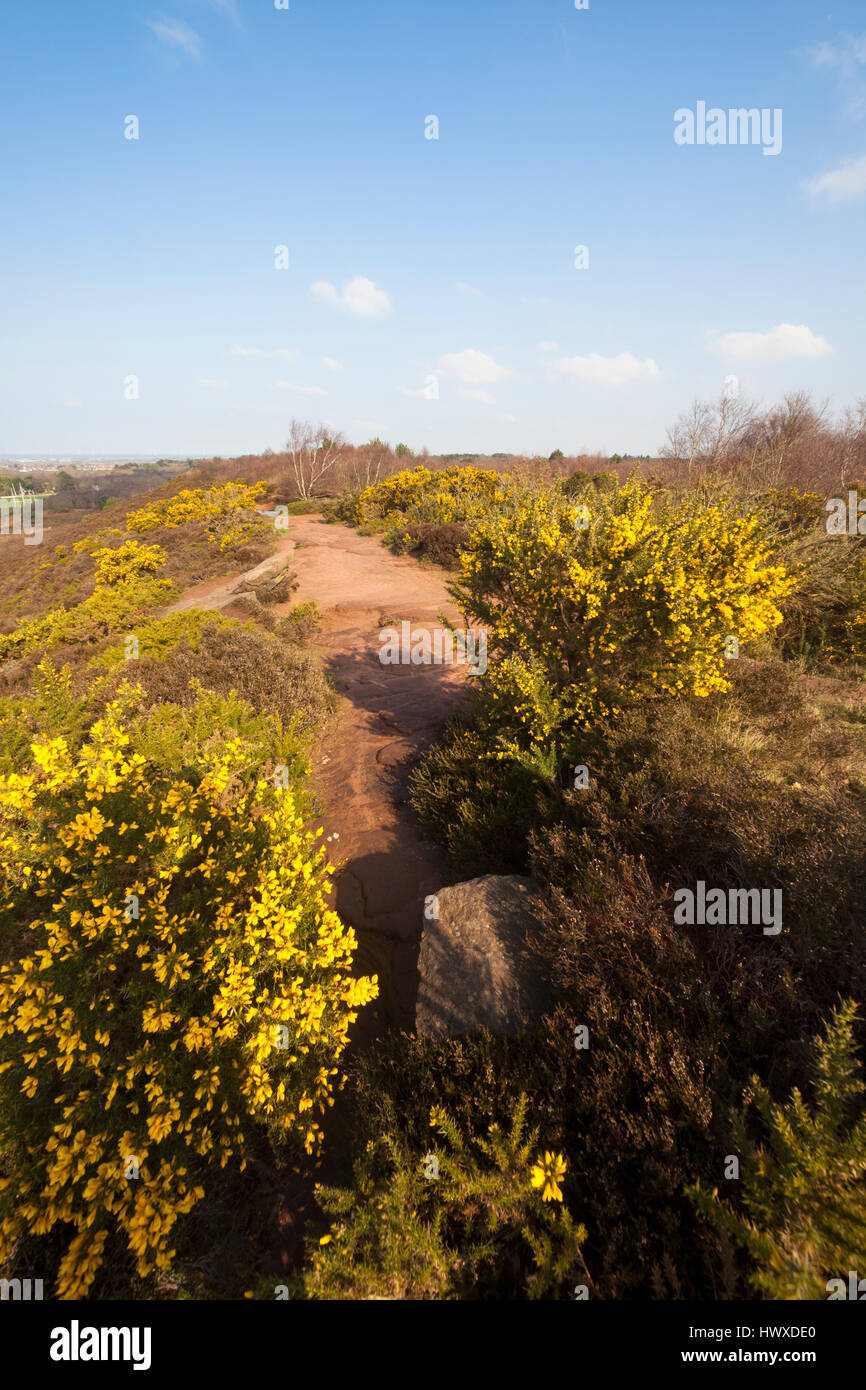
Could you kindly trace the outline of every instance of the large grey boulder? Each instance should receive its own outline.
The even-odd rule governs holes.
[[[530,879],[519,875],[504,876],[488,875],[441,889],[426,911],[418,965],[420,977],[416,1009],[417,1033],[436,1037],[463,1034],[485,1028],[504,1035],[520,1032],[543,1012],[544,994],[537,972],[526,953],[525,940],[536,890]],[[439,915],[430,920],[433,910]]]
[[[296,577],[290,566],[289,560],[282,556],[270,557],[251,570],[242,575],[229,589],[229,593],[245,597],[252,594],[260,603],[286,602],[298,586]]]

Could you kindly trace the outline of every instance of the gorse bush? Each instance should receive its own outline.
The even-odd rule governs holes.
[[[187,775],[179,776],[136,749],[133,691],[108,708],[77,753],[60,737],[34,744],[32,768],[0,778],[0,922],[5,960],[0,969],[0,1263],[10,1262],[21,1239],[72,1228],[56,1280],[61,1299],[86,1295],[101,1264],[106,1243],[123,1235],[141,1278],[171,1263],[175,1225],[205,1196],[209,1169],[244,1163],[250,1131],[266,1132],[278,1160],[314,1158],[322,1142],[320,1120],[340,1083],[338,1063],[359,1008],[376,995],[376,979],[351,977],[355,937],[326,906],[327,869],[315,835],[304,827],[293,782],[263,776],[260,748],[232,730],[230,705],[213,704],[209,724],[186,739]]]
[[[266,483],[260,482],[250,485],[238,481],[203,489],[184,489],[168,499],[154,499],[139,510],[129,513],[126,520],[127,531],[140,533],[160,527],[172,529],[186,526],[191,522],[204,522],[209,542],[223,550],[243,544],[264,530],[267,523],[256,513],[256,499],[266,491]]]
[[[279,636],[294,644],[302,645],[322,629],[323,617],[316,601],[307,601],[295,605],[289,612],[281,618],[277,629]]]
[[[165,602],[174,591],[172,582],[155,576],[165,563],[164,551],[157,545],[145,546],[133,540],[114,548],[102,547],[90,551],[95,562],[95,583],[92,593],[74,608],[57,608],[40,617],[23,622],[11,633],[0,637],[0,661],[9,656],[18,656],[34,651],[45,651],[64,643],[95,644],[107,635],[134,623],[149,610]]]
[[[830,535],[821,527],[800,533],[781,554],[796,577],[796,588],[786,605],[784,622],[778,633],[778,646],[785,657],[803,657],[813,665],[866,664],[866,540],[860,537]]]
[[[468,522],[506,504],[512,490],[511,484],[493,471],[463,466],[452,466],[436,473],[423,466],[397,473],[383,481],[365,489],[358,496],[351,519],[357,525],[379,517],[394,524],[401,520],[441,524]]]
[[[312,1256],[304,1277],[304,1290],[310,1298],[391,1298],[436,1299],[570,1296],[575,1283],[587,1281],[580,1248],[586,1234],[562,1204],[562,1188],[567,1166],[561,1155],[538,1149],[538,1129],[526,1132],[526,1095],[516,1101],[508,1130],[491,1124],[486,1137],[466,1143],[452,1117],[437,1105],[430,1111],[430,1125],[445,1143],[430,1144],[425,1153],[388,1133],[378,1142],[371,1141],[356,1165],[351,1188],[318,1187],[316,1198],[333,1225]]]
[[[158,571],[165,565],[165,554],[157,545],[145,546],[133,540],[114,548],[102,547],[91,551],[95,564],[96,588],[106,588],[131,582]]]
[[[621,489],[598,497],[593,503],[567,503],[557,491],[524,496],[515,512],[479,521],[461,558],[460,578],[451,591],[468,620],[486,626],[492,657],[482,683],[491,722],[501,724],[500,751],[513,754],[523,748],[567,747],[573,732],[650,695],[708,694],[728,688],[723,662],[729,636],[745,644],[783,621],[777,605],[795,584],[780,565],[773,565],[756,516],[740,517],[692,496],[675,509],[633,481]]]
[[[700,1211],[750,1253],[754,1262],[751,1284],[766,1298],[792,1300],[827,1298],[834,1280],[841,1280],[846,1296],[849,1270],[861,1267],[866,1246],[866,1111],[862,1100],[866,1091],[859,1073],[853,1034],[856,1006],[851,1000],[835,1010],[816,1046],[812,1077],[815,1104],[811,1110],[796,1088],[786,1104],[775,1104],[756,1076],[745,1099],[761,1116],[768,1143],[759,1146],[749,1138],[743,1116],[737,1128],[737,1145],[742,1155],[742,1212],[721,1201],[716,1187],[710,1191],[698,1184],[690,1192]]]

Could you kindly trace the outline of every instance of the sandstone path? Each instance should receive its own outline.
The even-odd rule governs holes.
[[[321,818],[332,863],[336,866],[334,904],[341,916],[355,928],[359,939],[358,970],[380,975],[380,999],[364,1013],[364,1035],[369,1036],[385,1026],[412,1029],[424,899],[450,880],[441,852],[424,837],[407,799],[408,765],[434,740],[440,723],[468,697],[464,665],[383,665],[379,659],[379,630],[393,620],[411,622],[413,631],[437,629],[441,612],[459,627],[463,621],[446,591],[443,573],[407,557],[395,557],[376,540],[316,515],[292,517],[288,534],[280,538],[279,549],[290,559],[300,584],[292,603],[315,599],[324,615],[323,630],[310,643],[318,650],[342,697],[335,726],[326,733],[314,753],[312,783],[322,808]],[[180,604],[230,609],[232,581],[210,581],[188,592]],[[275,605],[275,613],[287,612],[292,604]]]

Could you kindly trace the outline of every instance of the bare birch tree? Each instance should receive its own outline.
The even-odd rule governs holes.
[[[331,471],[338,456],[345,443],[341,434],[328,431],[323,425],[314,426],[307,422],[292,419],[286,449],[290,459],[291,474],[300,498],[306,499],[314,495],[316,490]]]

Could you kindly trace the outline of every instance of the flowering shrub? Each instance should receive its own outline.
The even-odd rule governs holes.
[[[340,1056],[359,1008],[378,993],[375,977],[351,978],[355,936],[325,904],[328,868],[299,810],[298,790],[262,776],[260,751],[239,734],[220,737],[201,728],[201,708],[190,712],[182,772],[138,752],[128,709],[137,692],[126,690],[74,754],[62,736],[34,744],[32,769],[0,778],[0,921],[15,950],[0,968],[0,1263],[10,1258],[19,1239],[67,1223],[74,1230],[60,1265],[57,1289],[61,1299],[85,1296],[100,1266],[108,1236],[123,1234],[141,1277],[170,1264],[175,1223],[204,1197],[208,1165],[243,1164],[249,1127],[262,1126],[279,1153],[317,1156],[323,1135],[317,1119],[333,1101]]]
[[[242,482],[231,482],[209,489],[183,489],[170,499],[154,500],[138,511],[129,513],[126,520],[127,530],[140,533],[159,527],[176,528],[195,522],[204,522],[209,542],[224,550],[248,540],[261,529],[261,520],[255,511],[256,501],[267,489],[264,482],[248,485]]]
[[[81,603],[70,609],[59,607],[40,617],[24,621],[10,634],[0,636],[0,661],[10,655],[18,656],[37,649],[48,650],[63,642],[83,642],[94,641],[138,619],[143,613],[165,601],[175,591],[171,581],[154,577],[165,562],[164,552],[158,545],[144,546],[133,539],[114,549],[104,547],[91,551],[95,562],[96,582],[93,592]]]
[[[451,590],[467,618],[485,625],[494,657],[483,680],[488,712],[506,729],[503,751],[516,752],[528,742],[540,750],[558,744],[570,728],[587,725],[650,693],[677,696],[689,691],[702,696],[729,688],[724,671],[725,642],[732,635],[745,644],[783,620],[776,604],[795,584],[781,565],[768,565],[769,550],[756,516],[735,516],[691,498],[675,510],[634,481],[590,502],[569,502],[556,492],[524,496],[515,512],[480,521],[461,559],[460,579]]]
[[[362,491],[355,502],[353,519],[357,525],[376,517],[388,520],[395,524],[403,520],[443,524],[473,520],[504,504],[511,495],[511,486],[493,471],[463,466],[454,466],[435,472],[423,467],[402,471]]]
[[[102,588],[132,582],[146,575],[157,572],[165,564],[165,554],[158,545],[144,546],[135,541],[129,541],[116,548],[102,547],[92,552],[95,563],[96,586]]]
[[[785,488],[773,488],[755,497],[755,506],[760,511],[767,527],[774,526],[783,533],[802,534],[823,526],[826,520],[825,499],[817,493],[810,491],[805,492],[792,486]]]
[[[314,1252],[305,1276],[305,1293],[312,1298],[401,1298],[556,1297],[579,1281],[589,1283],[580,1249],[587,1235],[564,1208],[561,1186],[568,1165],[560,1153],[537,1154],[538,1130],[525,1131],[526,1096],[521,1094],[514,1107],[509,1131],[491,1124],[486,1138],[467,1145],[451,1116],[439,1105],[430,1111],[430,1124],[446,1142],[421,1154],[390,1134],[370,1143],[356,1166],[352,1189],[317,1188],[317,1201],[334,1224]]]

